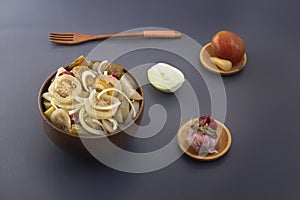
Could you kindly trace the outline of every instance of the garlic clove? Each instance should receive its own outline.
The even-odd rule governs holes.
[[[216,57],[210,57],[210,60],[220,68],[225,71],[228,71],[232,69],[232,62],[229,60],[223,59]]]

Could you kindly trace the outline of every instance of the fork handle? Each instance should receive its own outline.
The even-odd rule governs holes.
[[[147,31],[135,32],[128,32],[115,34],[101,35],[98,36],[98,39],[105,37],[107,38],[112,37],[112,38],[127,37],[136,37],[153,38],[178,38],[182,37],[182,33],[172,30],[145,30]]]
[[[143,37],[148,38],[181,38],[182,35],[183,34],[177,31],[171,30],[150,30],[148,31],[143,31]]]

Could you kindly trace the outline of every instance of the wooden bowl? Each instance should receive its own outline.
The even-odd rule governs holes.
[[[177,138],[178,144],[180,148],[184,153],[193,158],[196,159],[205,161],[214,160],[221,157],[222,156],[228,151],[231,145],[231,141],[232,141],[230,132],[226,126],[220,122],[216,120],[215,120],[217,124],[217,131],[220,135],[219,141],[219,145],[217,149],[218,153],[209,154],[205,156],[201,156],[187,143],[186,139],[188,132],[188,128],[191,124],[195,123],[200,119],[196,118],[190,121],[186,122],[179,130],[177,134]]]
[[[100,136],[93,135],[89,136],[82,136],[74,135],[56,127],[46,118],[44,114],[45,108],[44,109],[42,94],[48,91],[48,87],[55,76],[56,72],[54,72],[46,79],[40,89],[38,96],[38,103],[39,111],[44,129],[49,138],[58,146],[63,149],[68,151],[85,155],[90,155],[90,154],[84,144],[90,144],[98,148],[104,147],[107,142],[107,138],[116,145],[120,147],[124,145],[135,133],[138,126],[133,126],[132,127],[133,123],[139,124],[141,120],[144,107],[144,99],[140,102],[140,109],[137,113],[136,117],[123,129],[108,135]],[[131,76],[138,86],[137,91],[144,97],[144,92],[143,88],[141,84],[138,80],[128,69],[124,68],[126,73]]]
[[[211,43],[208,43],[201,49],[199,57],[200,57],[200,60],[203,66],[210,71],[216,73],[223,75],[232,75],[237,73],[241,71],[245,67],[247,60],[246,52],[244,55],[241,61],[240,62],[233,65],[231,70],[227,71],[225,71],[216,66],[210,59],[210,57],[212,57],[216,56],[214,52],[213,51]]]

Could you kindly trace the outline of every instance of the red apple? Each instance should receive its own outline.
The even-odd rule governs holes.
[[[229,60],[234,64],[237,63],[242,60],[243,57],[245,52],[245,46],[243,40],[236,34],[232,32],[228,31],[220,31],[214,35],[211,42],[212,44],[212,48],[217,57]]]

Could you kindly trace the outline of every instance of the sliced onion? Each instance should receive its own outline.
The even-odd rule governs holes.
[[[133,119],[134,118],[133,114],[133,110],[130,110],[130,112],[124,120],[123,124],[125,125],[130,123]],[[140,105],[139,104],[137,101],[133,101],[133,105],[136,110],[139,110]]]
[[[96,92],[95,88],[90,94],[89,99],[88,97],[89,102],[94,109],[101,110],[110,110],[115,108],[117,107],[122,103],[119,100],[115,103],[111,105],[107,106],[98,106],[93,103],[93,96],[94,96]],[[100,99],[99,96],[100,92],[97,97],[99,99]],[[100,97],[102,96],[101,94]],[[113,96],[112,98],[114,98]]]
[[[107,62],[109,61],[106,60],[102,61],[99,65],[97,70],[98,74],[102,74],[102,73],[101,69],[104,64],[109,63]]]
[[[71,115],[75,114],[78,110],[80,110],[81,107],[68,111],[68,114]]]
[[[83,102],[76,104],[62,104],[58,102],[57,101],[49,92],[47,92],[43,94],[42,97],[47,100],[53,103],[51,104],[54,105],[56,107],[63,108],[67,110],[70,110],[78,108],[83,106],[85,102],[84,100]]]
[[[86,81],[87,76],[90,76],[94,79],[96,76],[94,73],[88,70],[86,72],[85,70],[82,74],[82,82],[83,86],[86,91],[89,91],[89,88],[87,88]]]
[[[83,128],[87,131],[95,135],[104,135],[104,132],[102,130],[98,130],[93,128],[89,126],[85,123],[84,118],[85,109],[83,106],[79,112],[79,120]]]
[[[97,97],[98,99],[104,94],[109,91],[115,91],[119,93],[125,97],[125,98],[128,102],[133,110],[133,117],[137,116],[136,115],[136,111],[132,103],[125,93],[120,90],[119,90],[115,88],[109,88],[105,89],[98,94]]]
[[[100,120],[101,119],[107,119],[112,118],[115,113],[117,110],[117,108],[110,110],[97,110],[91,107],[92,106],[88,103],[85,104],[86,113],[93,118]]]
[[[51,102],[51,104],[55,107],[57,107],[57,102],[56,102],[54,97],[48,92],[44,93],[43,93],[42,97],[47,100]]]
[[[73,98],[78,102],[81,103],[85,102],[87,98],[82,97],[78,96],[74,96]]]
[[[99,125],[103,128],[103,126],[101,122],[98,122],[100,121],[96,119],[92,119],[92,123],[93,122]]]
[[[79,105],[77,105],[79,106],[73,109],[74,110],[69,110],[68,113],[69,115],[73,115],[74,114],[81,109],[82,105],[83,107],[86,101],[86,100],[85,98],[84,102],[83,102]]]
[[[58,108],[53,101],[50,101],[51,105],[56,109],[58,109]]]
[[[113,128],[112,128],[114,132],[118,127],[118,123],[115,119],[111,118],[107,120],[109,121],[113,124]]]
[[[107,130],[105,129],[103,123],[102,124],[99,120],[95,119],[92,119],[93,122],[101,126],[105,134],[108,134]]]

